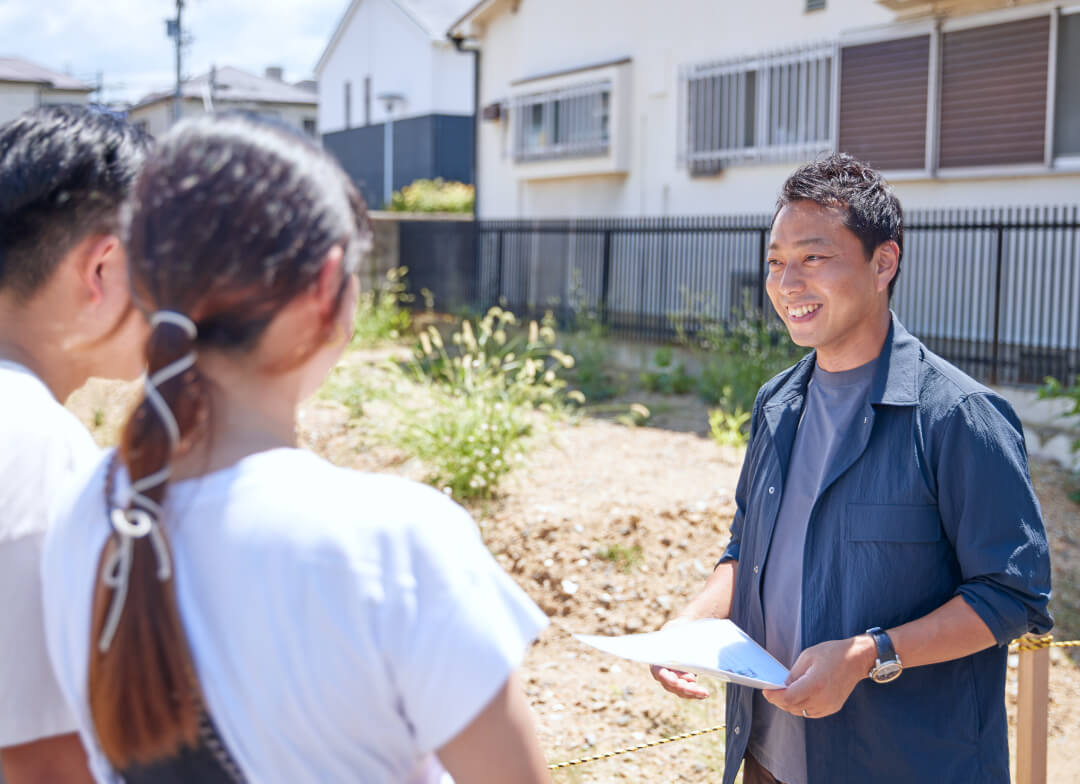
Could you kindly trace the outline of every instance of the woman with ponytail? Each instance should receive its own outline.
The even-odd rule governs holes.
[[[62,504],[46,541],[43,567],[47,638],[58,681],[76,713],[97,781],[290,784],[324,782],[507,784],[549,781],[515,669],[546,619],[491,559],[467,513],[439,492],[401,479],[342,470],[295,446],[296,406],[318,388],[348,342],[357,296],[356,267],[370,240],[363,202],[338,166],[318,148],[281,130],[238,117],[210,117],[180,124],[158,143],[138,179],[128,235],[133,296],[150,321],[144,394],[124,430],[122,442]]]

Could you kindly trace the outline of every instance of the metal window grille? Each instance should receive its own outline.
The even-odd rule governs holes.
[[[692,173],[717,170],[728,164],[740,162],[801,160],[833,149],[835,88],[833,76],[835,45],[828,44],[740,59],[698,64],[684,68],[681,81],[684,157]]]
[[[611,81],[601,81],[555,91],[519,96],[514,99],[511,115],[514,128],[513,155],[515,162],[604,155],[608,152],[610,144]]]

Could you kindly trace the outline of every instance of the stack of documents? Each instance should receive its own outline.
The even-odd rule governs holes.
[[[709,675],[740,684],[763,689],[783,688],[789,671],[736,625],[728,619],[704,619],[654,632],[612,637],[574,634],[576,639],[600,650],[626,659]]]

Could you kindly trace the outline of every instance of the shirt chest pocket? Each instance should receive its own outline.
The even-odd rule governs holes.
[[[935,543],[942,539],[942,528],[937,505],[877,504],[848,503],[845,524],[846,539],[850,542],[884,542],[904,544]]]

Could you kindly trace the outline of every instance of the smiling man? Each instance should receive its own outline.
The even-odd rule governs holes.
[[[1004,692],[1008,642],[1023,633],[1049,631],[1050,566],[1041,513],[1030,482],[1021,425],[1005,400],[932,353],[907,331],[888,308],[903,256],[903,218],[899,202],[879,172],[841,153],[799,168],[783,185],[772,227],[766,291],[795,343],[815,350],[762,387],[755,403],[730,543],[704,589],[672,623],[707,617],[730,617],[791,670],[786,688],[763,692],[729,684],[727,691],[727,750],[723,784],[731,784],[744,761],[744,784],[827,784],[944,781],[954,784],[993,784],[1010,781]],[[689,699],[708,696],[691,674],[654,666],[653,675],[669,691]]]

